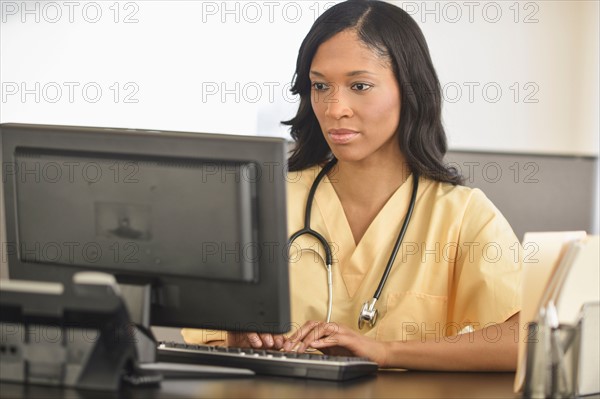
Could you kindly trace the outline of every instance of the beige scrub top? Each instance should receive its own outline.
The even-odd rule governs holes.
[[[480,190],[438,182],[421,177],[413,214],[405,236],[377,305],[379,313],[375,327],[358,330],[358,316],[364,302],[371,299],[381,279],[409,205],[412,189],[412,175],[395,192],[372,222],[359,243],[355,243],[342,206],[329,178],[325,176],[319,185],[312,206],[311,227],[324,236],[331,246],[333,255],[333,299],[332,322],[346,325],[376,340],[437,340],[454,335],[469,326],[475,330],[505,321],[520,310],[521,247],[508,222]],[[292,322],[292,332],[308,320],[325,321],[328,297],[326,270],[324,264],[325,253],[320,243],[310,235],[300,236],[291,246],[289,256]],[[310,188],[321,168],[320,166],[288,174],[288,227],[290,235],[303,227],[306,202]],[[218,338],[214,331],[208,336],[200,330],[184,329],[182,333],[187,342],[203,342]],[[497,340],[500,329],[488,333],[490,340]]]

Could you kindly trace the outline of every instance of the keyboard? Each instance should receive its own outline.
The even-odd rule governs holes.
[[[312,353],[285,352],[272,350],[204,345],[194,345],[169,342],[160,342],[157,348],[157,361],[182,363],[203,364],[214,366],[235,367],[249,369],[258,374],[340,381],[357,378],[375,373],[378,368],[377,364],[366,358],[339,356],[330,356]]]

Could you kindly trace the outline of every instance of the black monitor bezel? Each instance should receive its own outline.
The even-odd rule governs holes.
[[[246,162],[254,162],[269,169],[269,178],[262,176],[258,181],[258,223],[261,231],[259,241],[278,244],[276,250],[261,258],[258,271],[259,279],[255,283],[191,279],[169,276],[114,273],[119,282],[150,284],[154,286],[151,310],[151,324],[160,326],[274,332],[281,333],[290,330],[290,313],[287,244],[286,197],[285,182],[286,142],[283,138],[270,137],[93,127],[21,124],[0,124],[1,151],[3,170],[4,210],[6,225],[6,255],[9,277],[13,279],[70,282],[74,273],[83,270],[79,267],[30,263],[21,261],[18,251],[10,251],[10,246],[18,248],[18,226],[16,208],[16,174],[5,173],[5,167],[12,163],[17,148],[24,147],[53,150],[82,151],[140,157],[176,157],[217,161],[225,159]]]

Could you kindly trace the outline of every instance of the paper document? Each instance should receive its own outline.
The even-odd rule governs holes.
[[[573,324],[577,323],[583,303],[596,302],[600,300],[600,273],[598,260],[600,251],[598,236],[589,236],[585,241],[581,242],[577,256],[573,261],[570,267],[555,301],[560,324]]]

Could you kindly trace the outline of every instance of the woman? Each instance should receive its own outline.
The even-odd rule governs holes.
[[[290,234],[302,229],[310,188],[316,186],[311,208],[311,228],[323,236],[333,252],[332,293],[327,290],[328,277],[322,259],[326,258],[325,247],[309,233],[296,236],[290,251],[292,317],[297,326],[288,336],[248,333],[228,333],[226,344],[303,351],[313,348],[328,353],[370,357],[382,367],[439,370],[515,370],[517,353],[520,271],[518,241],[505,219],[482,193],[462,186],[459,174],[442,164],[447,142],[441,120],[441,90],[422,32],[410,16],[398,7],[380,1],[348,1],[331,7],[316,21],[300,47],[293,90],[301,99],[297,116],[288,122],[296,144],[289,161],[288,213]],[[391,258],[390,272],[376,304],[366,304],[367,318],[357,323],[364,301],[371,299]],[[327,324],[329,295],[332,294],[331,322]],[[396,241],[401,241],[395,259],[392,254]],[[376,322],[371,326],[375,307],[378,311]],[[192,333],[183,331],[187,340],[193,340]],[[404,238],[398,236],[406,223]]]

